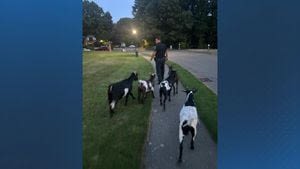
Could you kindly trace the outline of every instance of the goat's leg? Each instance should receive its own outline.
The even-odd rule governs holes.
[[[129,95],[133,98],[131,99],[135,100],[135,98],[130,90]]]
[[[173,84],[173,95],[177,94],[176,93],[176,90],[174,82]]]
[[[151,91],[152,95],[152,98],[155,98],[154,93],[154,91]]]
[[[196,131],[192,126],[191,128],[190,132],[191,130],[191,135],[192,135],[190,148],[193,150],[194,148],[194,142]]]
[[[144,104],[145,98],[145,92],[143,90],[142,95],[142,104]]]
[[[169,98],[169,103],[171,100],[171,91],[170,91],[168,92],[167,93],[167,94]]]
[[[176,81],[176,94],[178,94],[178,81]]]
[[[139,88],[138,93],[138,103],[141,103],[141,92]]]
[[[164,93],[164,97],[163,106],[163,111],[165,111],[165,106],[167,97],[167,93]]]
[[[179,155],[178,162],[181,163],[182,162],[182,158],[183,144],[183,139],[180,143],[179,148]]]
[[[147,97],[147,93],[148,94],[145,90],[144,95],[144,101]]]
[[[159,93],[160,99],[160,104],[162,107],[162,91],[160,89]]]
[[[113,109],[109,106],[110,117],[111,119],[114,113]]]
[[[109,107],[110,117],[112,117],[114,113],[114,109],[117,102],[115,100],[111,100],[110,102],[109,100]]]
[[[178,161],[179,163],[182,162],[182,153],[183,145],[184,135],[182,125],[180,125],[179,128],[179,144],[180,142],[179,149],[179,156]]]
[[[125,97],[125,106],[127,106],[128,99],[129,95],[127,94]]]

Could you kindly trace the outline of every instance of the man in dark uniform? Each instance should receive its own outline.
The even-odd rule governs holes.
[[[164,75],[165,63],[168,59],[168,57],[167,46],[165,44],[161,43],[161,41],[159,37],[158,36],[155,40],[156,46],[155,51],[152,53],[150,61],[151,59],[151,62],[154,57],[156,68],[156,72],[158,79],[158,83],[159,83],[164,80]]]

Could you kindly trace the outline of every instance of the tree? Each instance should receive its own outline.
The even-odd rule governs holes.
[[[212,47],[217,47],[217,42],[216,11],[216,0],[135,0],[135,3],[133,7],[133,12],[134,18],[142,30],[143,34],[141,34],[142,37],[152,43],[155,36],[161,36],[163,41],[167,44],[176,47],[179,42],[185,47],[196,48],[203,48],[207,47],[207,44],[210,43]],[[208,16],[208,13],[212,13],[211,17]]]
[[[115,25],[114,23],[113,33],[113,37],[112,39],[114,44],[119,44],[123,42],[127,44],[134,44],[136,41],[136,37],[132,34],[132,30],[135,29],[137,29],[137,27],[134,20],[131,18],[121,18]]]
[[[108,12],[104,12],[102,8],[98,6],[95,2],[91,2],[87,0],[82,1],[83,7],[83,35],[85,36],[90,35],[94,35],[98,39],[110,40],[111,38],[112,31],[113,25],[111,14]]]

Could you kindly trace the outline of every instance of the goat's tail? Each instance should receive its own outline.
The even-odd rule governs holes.
[[[181,125],[182,128],[188,125],[188,121],[186,120],[184,120]]]

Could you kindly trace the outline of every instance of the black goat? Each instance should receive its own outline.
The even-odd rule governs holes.
[[[136,72],[132,72],[129,78],[126,79],[109,85],[108,90],[108,97],[110,114],[111,118],[114,112],[114,109],[118,101],[119,100],[124,97],[125,97],[125,105],[126,107],[129,95],[133,98],[131,99],[135,99],[131,91],[132,91],[132,82],[138,80],[138,75]]]
[[[170,85],[173,89],[173,95],[175,95],[175,93],[178,94],[178,84],[179,78],[177,73],[176,70],[173,69],[173,67],[168,65],[169,69],[168,75],[170,76],[166,79],[168,80]]]
[[[154,98],[155,97],[154,94],[154,85],[155,73],[151,73],[150,76],[151,77],[147,80],[139,80],[138,83],[139,83],[138,88],[138,102],[140,103],[144,103],[144,101],[146,98],[148,93],[152,93],[152,97]]]

